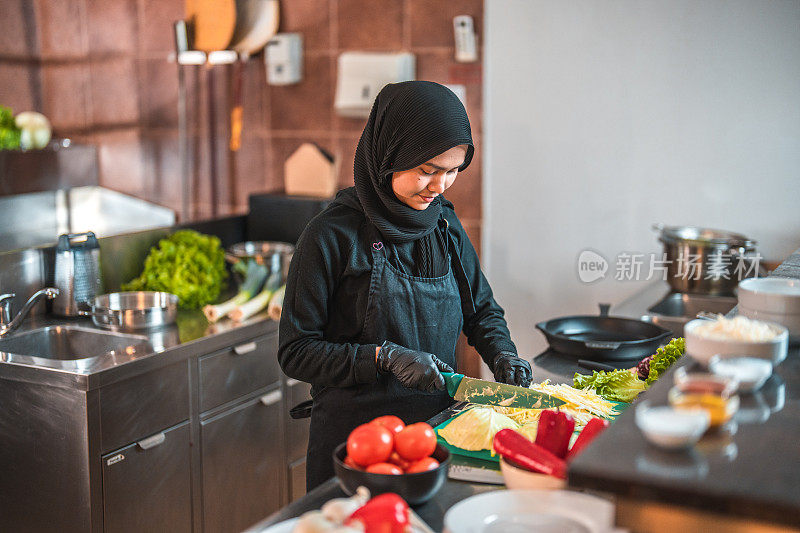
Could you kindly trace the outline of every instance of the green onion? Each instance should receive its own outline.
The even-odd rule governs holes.
[[[214,323],[235,309],[253,298],[256,293],[260,290],[266,279],[268,271],[266,267],[251,260],[247,266],[245,279],[238,293],[232,298],[220,304],[214,305],[208,305],[203,308],[203,312],[210,323]]]

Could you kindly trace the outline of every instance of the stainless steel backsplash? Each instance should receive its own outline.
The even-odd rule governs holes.
[[[130,280],[141,273],[144,261],[150,250],[158,241],[177,229],[187,228],[218,236],[225,247],[237,242],[245,240],[245,215],[224,218],[215,220],[147,230],[102,238],[99,239],[101,268],[104,288],[106,292],[118,291],[121,284]],[[0,253],[0,294],[13,293],[17,295],[13,305],[14,312],[20,309],[23,303],[35,292],[44,287],[53,285],[54,271],[55,246],[45,246]],[[33,314],[43,314],[46,310],[44,303],[33,309]]]

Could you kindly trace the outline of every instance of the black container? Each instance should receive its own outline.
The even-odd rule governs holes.
[[[442,487],[447,477],[449,464],[450,454],[447,449],[439,443],[431,456],[441,464],[435,469],[424,472],[398,475],[369,473],[351,468],[343,463],[346,453],[346,443],[342,443],[333,452],[334,469],[342,490],[349,496],[354,494],[359,486],[364,486],[368,488],[372,496],[389,492],[398,494],[410,505],[420,505],[431,499]]]

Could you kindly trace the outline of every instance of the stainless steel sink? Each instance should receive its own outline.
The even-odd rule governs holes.
[[[85,359],[104,355],[125,354],[131,354],[149,348],[149,343],[147,337],[108,331],[101,331],[73,325],[49,326],[14,334],[4,338],[0,338],[0,352],[10,353],[57,360],[74,360]]]

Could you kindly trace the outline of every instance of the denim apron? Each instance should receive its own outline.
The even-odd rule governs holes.
[[[427,278],[408,275],[395,267],[388,261],[388,252],[377,229],[372,225],[370,246],[373,261],[365,322],[361,335],[352,341],[362,344],[381,344],[387,340],[408,348],[433,354],[456,370],[455,351],[465,312],[475,312],[464,269],[445,220],[439,219],[448,239],[448,272],[440,277]],[[426,421],[452,404],[453,400],[445,391],[423,392],[404,387],[392,374],[379,374],[377,383],[345,388],[325,387],[314,395],[307,458],[306,489],[310,490],[334,475],[332,453],[335,447],[346,440],[352,429],[379,416],[391,414],[398,416],[407,424]]]

